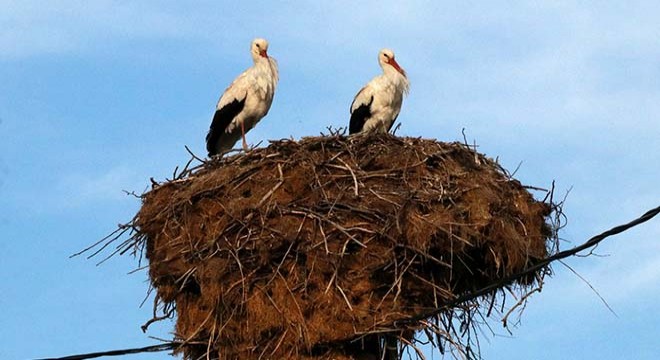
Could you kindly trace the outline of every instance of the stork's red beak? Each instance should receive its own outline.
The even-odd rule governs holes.
[[[268,58],[267,51],[265,50],[261,50],[259,53],[260,56],[266,58]]]
[[[399,65],[394,58],[390,58],[388,62],[388,64],[389,64],[393,67],[405,77],[406,77],[406,73],[405,72]]]

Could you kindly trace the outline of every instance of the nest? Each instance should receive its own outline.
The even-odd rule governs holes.
[[[167,316],[176,313],[176,338],[184,344],[180,349],[186,359],[210,358],[229,359],[380,359],[386,335],[417,350],[415,341],[426,335],[440,351],[450,348],[469,353],[471,331],[476,312],[494,308],[495,292],[469,302],[442,308],[456,299],[524,269],[548,256],[554,232],[546,222],[553,208],[547,203],[535,200],[528,190],[494,162],[464,144],[389,136],[333,136],[274,141],[268,147],[207,162],[172,181],[159,184],[143,196],[143,205],[133,222],[137,231],[130,246],[146,247],[151,282],[157,293],[157,303]],[[545,270],[507,284],[508,293],[517,289],[520,296],[540,282]]]

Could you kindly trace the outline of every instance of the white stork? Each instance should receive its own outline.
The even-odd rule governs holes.
[[[404,71],[396,61],[393,51],[389,49],[383,49],[379,52],[378,59],[380,65],[384,73],[374,78],[357,93],[351,105],[350,111],[351,115],[349,127],[349,134],[374,132],[381,133],[389,132],[400,111],[404,94],[408,95],[409,87],[409,82]]]
[[[268,42],[258,37],[251,42],[251,53],[254,65],[238,76],[225,91],[219,100],[216,109],[209,131],[206,137],[206,143],[209,156],[222,154],[233,148],[234,144],[241,138],[243,149],[247,151],[248,147],[245,137],[245,133],[255,126],[268,112],[272,103],[276,86],[278,81],[278,70],[277,63],[274,58],[267,56]]]

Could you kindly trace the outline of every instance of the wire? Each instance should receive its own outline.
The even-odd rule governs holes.
[[[571,249],[559,252],[522,271],[506,277],[479,290],[466,294],[446,303],[430,312],[426,312],[410,318],[396,322],[394,325],[400,324],[413,323],[436,315],[444,311],[448,308],[466,301],[472,300],[478,297],[489,293],[502,287],[510,282],[542,269],[551,263],[574,255],[586,249],[596,245],[606,238],[621,233],[630,229],[651,219],[660,213],[660,206],[648,211],[640,217],[626,224],[620,225],[613,228],[591,238],[584,243]],[[56,358],[44,358],[35,360],[82,360],[106,356],[116,356],[149,352],[158,352],[172,350],[184,345],[177,342],[170,342],[161,344],[138,348],[89,353]]]
[[[434,310],[420,314],[416,316],[399,321],[394,324],[413,323],[439,314],[448,308],[464,302],[469,301],[498,289],[512,281],[516,280],[542,269],[551,263],[574,255],[586,249],[596,245],[606,238],[623,232],[647,221],[651,219],[660,213],[660,206],[648,211],[638,218],[626,224],[620,225],[613,228],[591,238],[584,243],[571,249],[559,252],[546,258],[532,266],[522,271],[503,278],[500,280],[476,291],[465,294],[445,303]]]
[[[96,358],[106,356],[119,356],[124,355],[151,352],[158,352],[172,350],[176,348],[180,344],[175,342],[170,342],[157,345],[148,346],[146,347],[107,351],[82,354],[68,356],[55,358],[51,358],[35,359],[36,360],[80,360]]]

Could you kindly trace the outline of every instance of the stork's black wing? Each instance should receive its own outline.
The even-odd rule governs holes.
[[[236,99],[233,101],[228,103],[221,108],[216,110],[208,133],[206,137],[206,145],[209,156],[217,155],[218,151],[217,146],[217,141],[225,131],[231,122],[244,108],[246,97],[241,100]]]
[[[349,126],[349,134],[353,134],[358,133],[362,130],[365,123],[371,116],[371,105],[374,99],[373,95],[372,95],[368,104],[362,104],[355,109],[351,114]]]

